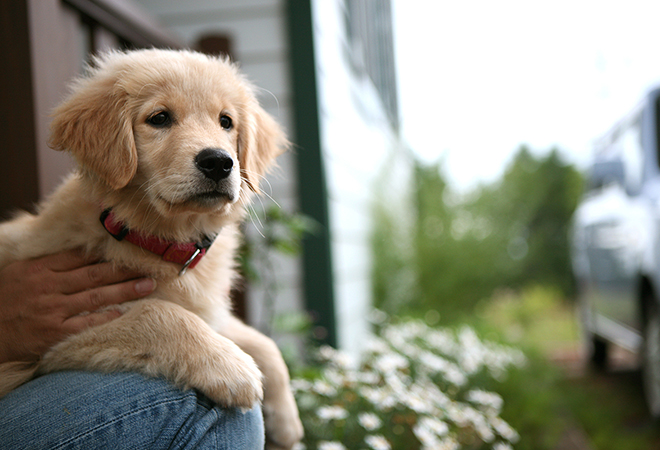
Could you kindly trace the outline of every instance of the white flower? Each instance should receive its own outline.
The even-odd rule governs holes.
[[[373,337],[368,340],[365,346],[365,351],[369,353],[380,354],[389,352],[391,349],[387,343],[383,340],[379,338]]]
[[[346,353],[326,345],[319,348],[318,350],[318,354],[321,359],[337,367],[344,369],[348,369],[356,365],[354,360]]]
[[[321,441],[323,442],[319,442],[318,449],[319,450],[346,450],[346,446],[345,448],[341,443],[334,441]]]
[[[422,351],[418,358],[420,363],[433,373],[439,373],[443,374],[445,379],[456,386],[463,386],[468,382],[468,378],[466,376],[456,364],[429,351]]]
[[[292,450],[306,450],[306,449],[305,445],[300,442],[297,443],[293,445]]]
[[[477,432],[481,438],[485,442],[492,442],[495,440],[496,436],[493,430],[490,426],[486,421],[482,419],[483,420],[475,420],[474,425]]]
[[[425,379],[418,382],[412,386],[410,390],[417,395],[426,399],[427,402],[431,404],[434,408],[438,408],[444,410],[451,404],[451,400],[446,393],[445,393],[436,385],[429,380]]]
[[[510,444],[506,443],[498,442],[493,446],[493,450],[513,450],[513,448]]]
[[[360,395],[364,398],[371,402],[374,406],[380,410],[386,410],[391,408],[396,405],[397,399],[392,392],[384,388],[373,388],[365,387],[360,390]]]
[[[436,436],[440,437],[445,435],[449,432],[449,428],[447,424],[443,421],[433,417],[426,416],[421,418],[418,423],[419,427],[425,428],[430,431],[434,433]]]
[[[298,391],[302,392],[307,391],[311,388],[312,384],[308,381],[303,379],[293,379],[290,384],[291,388],[294,392]]]
[[[311,387],[312,390],[317,393],[329,397],[336,395],[336,389],[326,382],[322,380],[316,380]]]
[[[479,412],[475,410],[470,408],[466,408],[468,413],[468,417],[481,439],[485,442],[493,442],[496,436],[493,430],[484,417]]]
[[[420,355],[419,361],[428,368],[435,372],[445,371],[446,369],[451,363],[445,359],[433,353],[428,351],[423,351]]]
[[[333,420],[339,420],[344,419],[348,416],[348,412],[344,408],[337,406],[322,406],[318,409],[317,414],[321,419],[326,421]]]
[[[321,359],[328,362],[333,363],[342,359],[341,352],[329,346],[325,345],[318,348],[318,353]]]
[[[343,352],[338,352],[334,361],[337,366],[344,369],[349,369],[355,367],[356,362],[352,356],[347,353]]]
[[[517,442],[520,438],[519,434],[505,421],[498,417],[490,417],[490,423],[497,433],[504,438],[513,443]]]
[[[426,337],[424,338],[430,347],[447,355],[454,355],[458,353],[457,346],[452,334],[445,330],[436,330],[430,329]]]
[[[365,438],[365,442],[374,450],[391,450],[391,446],[389,442],[383,436],[377,435],[371,435],[366,437]]]
[[[380,373],[385,374],[390,374],[398,369],[407,368],[409,365],[408,360],[402,356],[396,353],[391,353],[387,354],[384,354],[378,357],[375,362],[374,366]]]
[[[347,375],[346,371],[343,370],[332,365],[327,365],[322,372],[323,377],[326,381],[332,385],[338,386],[343,383]]]
[[[381,379],[381,376],[373,372],[366,371],[364,372],[359,372],[356,378],[360,383],[372,385],[378,384]]]
[[[425,449],[426,448],[434,448],[438,445],[439,441],[435,433],[434,433],[426,427],[416,424],[413,428],[413,432]]]
[[[419,414],[424,413],[431,413],[434,409],[432,404],[426,399],[415,393],[409,390],[401,391],[399,395],[400,401],[414,411]]]
[[[374,308],[371,312],[369,316],[369,320],[374,323],[376,324],[380,324],[385,323],[388,319],[388,314],[381,310]]]
[[[380,427],[382,423],[380,419],[376,414],[370,413],[361,413],[358,417],[358,421],[360,425],[368,431],[372,431]]]
[[[444,439],[438,443],[436,447],[435,446],[433,450],[456,450],[460,449],[460,446],[458,442],[453,438],[449,437]]]
[[[489,392],[483,390],[475,389],[477,390],[472,390],[467,393],[467,400],[472,403],[485,406],[486,407],[492,409],[493,412],[498,413],[501,409],[503,404],[503,400],[501,396],[495,393]]]

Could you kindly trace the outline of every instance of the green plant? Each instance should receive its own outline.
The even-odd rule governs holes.
[[[297,313],[288,313],[283,317],[275,316],[275,303],[279,289],[277,271],[276,254],[289,257],[297,256],[301,250],[301,242],[306,233],[314,233],[317,228],[318,224],[310,218],[300,213],[287,212],[278,205],[263,209],[261,215],[252,208],[250,217],[259,235],[245,238],[239,254],[240,273],[251,283],[259,284],[263,287],[264,295],[263,303],[266,317],[273,317],[273,321],[268,323],[268,327],[278,326],[280,331],[299,333],[308,326],[305,315]],[[265,334],[271,334],[274,329],[267,329]]]
[[[295,256],[299,254],[302,239],[306,233],[314,233],[318,225],[311,218],[299,213],[287,212],[278,205],[266,207],[260,215],[253,208],[250,217],[260,238],[246,239],[240,253],[240,261],[241,271],[252,282],[269,282],[274,276],[274,263],[271,254],[275,252],[289,256]]]
[[[381,327],[360,361],[350,361],[346,355],[326,346],[319,350],[320,365],[318,369],[296,378],[292,382],[305,428],[304,448],[321,450],[360,449],[368,448],[376,450],[397,449],[472,449],[491,448],[499,450],[509,449],[519,438],[518,433],[499,416],[504,402],[499,395],[482,388],[484,380],[503,379],[511,368],[524,366],[526,359],[520,351],[491,342],[480,340],[472,328],[464,327],[458,330],[431,328],[418,319],[389,324]]]

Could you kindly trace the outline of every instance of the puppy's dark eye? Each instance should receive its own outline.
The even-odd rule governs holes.
[[[220,124],[222,128],[226,130],[230,130],[233,126],[233,122],[232,118],[227,115],[222,115],[220,118]]]
[[[172,124],[172,120],[170,114],[166,111],[161,111],[149,117],[146,122],[150,125],[154,127],[159,128],[167,127]]]

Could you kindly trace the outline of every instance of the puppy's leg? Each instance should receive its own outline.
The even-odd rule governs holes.
[[[223,329],[218,331],[233,341],[247,353],[252,356],[264,375],[264,395],[263,408],[266,431],[266,446],[267,450],[288,449],[303,438],[303,429],[296,403],[290,388],[288,370],[279,350],[273,341],[256,330],[246,325],[233,316]]]
[[[37,362],[8,362],[6,363],[0,364],[0,399],[14,389],[32,379],[37,369]]]
[[[25,257],[19,249],[22,243],[29,239],[31,231],[37,217],[27,213],[22,213],[10,221],[0,223],[0,268],[5,266],[18,259],[25,259]]]
[[[253,360],[234,343],[216,333],[199,317],[179,306],[169,302],[158,300],[142,300],[134,303],[123,316],[108,323],[87,330],[60,343],[45,355],[39,368],[40,373],[70,369],[89,370],[105,372],[124,371],[136,371],[147,375],[164,377],[182,388],[196,388],[215,402],[224,406],[250,408],[262,398],[263,391],[260,372]]]

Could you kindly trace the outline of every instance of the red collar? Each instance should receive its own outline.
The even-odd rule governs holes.
[[[100,221],[109,234],[119,241],[125,240],[151,252],[161,256],[163,260],[183,265],[179,275],[183,275],[187,269],[192,269],[197,265],[213,242],[215,238],[205,238],[200,242],[181,243],[164,240],[156,236],[150,235],[144,235],[140,233],[129,229],[120,221],[116,217],[110,208],[103,211],[100,217]]]

